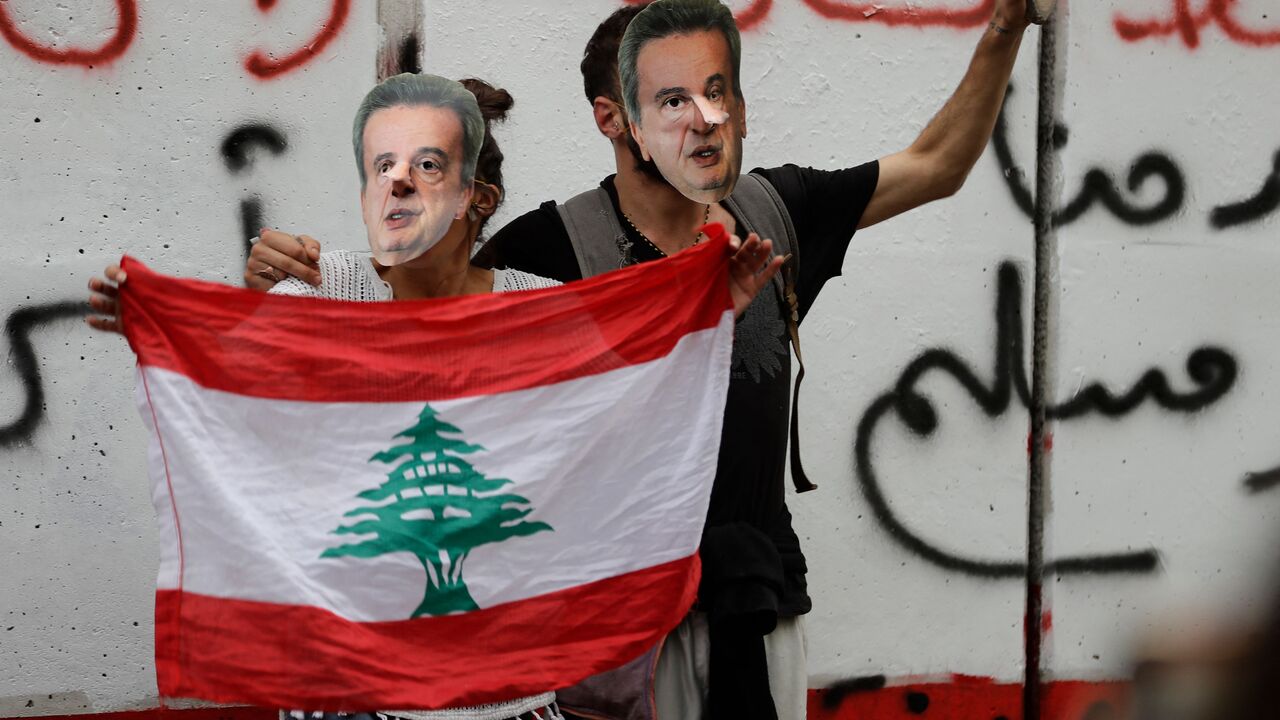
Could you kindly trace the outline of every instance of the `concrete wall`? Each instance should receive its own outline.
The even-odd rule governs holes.
[[[805,461],[821,489],[791,502],[811,566],[810,685],[836,689],[814,702],[815,714],[913,714],[923,703],[1015,717],[1023,672],[1028,526],[1028,405],[1017,389],[1030,376],[1035,256],[1031,201],[1037,162],[1056,162],[1057,235],[1045,237],[1051,414],[1045,533],[1044,680],[1098,691],[1124,675],[1135,640],[1186,626],[1179,618],[1204,608],[1239,617],[1257,611],[1280,515],[1276,438],[1280,291],[1271,279],[1280,262],[1280,111],[1270,79],[1280,50],[1280,22],[1267,0],[1194,5],[1184,18],[1173,0],[1134,0],[1068,8],[1057,31],[1058,155],[1036,156],[1038,30],[1028,31],[1001,129],[960,195],[859,234],[803,328],[809,375],[802,398]],[[0,239],[8,277],[0,286],[7,365],[0,376],[0,650],[0,716],[112,711],[155,706],[150,617],[156,554],[140,424],[131,403],[132,357],[118,338],[95,336],[75,318],[89,276],[126,251],[165,271],[238,283],[245,226],[270,225],[311,233],[333,248],[364,246],[348,139],[350,111],[373,80],[379,33],[373,1],[208,3],[8,0],[2,4]],[[905,148],[955,86],[990,11],[985,0],[899,0],[758,0],[734,3],[744,29],[743,84],[750,107],[747,166],[792,162],[835,169]],[[611,169],[607,143],[595,134],[577,70],[582,45],[613,2],[438,2],[427,3],[421,44],[424,69],[449,76],[477,75],[509,88],[518,102],[499,138],[508,156],[505,218],[591,186]],[[1047,715],[1081,717],[1088,703],[1059,701]]]

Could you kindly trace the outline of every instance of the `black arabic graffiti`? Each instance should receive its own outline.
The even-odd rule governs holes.
[[[1258,193],[1252,197],[1236,203],[1222,205],[1214,208],[1210,217],[1211,226],[1220,230],[1254,222],[1280,209],[1280,151],[1277,151],[1273,159],[1273,167]]]
[[[1252,493],[1260,493],[1269,490],[1280,488],[1280,467],[1266,471],[1253,473],[1249,473],[1245,478],[1244,483],[1247,490]]]
[[[30,336],[34,328],[56,321],[85,315],[89,309],[86,303],[79,301],[67,301],[44,305],[20,308],[10,314],[5,324],[4,332],[8,340],[11,360],[24,390],[25,400],[17,418],[7,425],[0,427],[0,447],[10,447],[20,442],[30,440],[44,413],[44,392],[39,365]]]
[[[1168,154],[1152,151],[1140,155],[1130,166],[1124,183],[1131,194],[1137,194],[1152,181],[1159,181],[1164,195],[1147,206],[1126,199],[1111,174],[1097,167],[1086,170],[1078,196],[1052,214],[1055,226],[1066,226],[1077,220],[1098,203],[1124,223],[1135,226],[1152,225],[1179,213],[1186,200],[1186,182],[1182,171]],[[1255,196],[1240,201],[1217,206],[1210,212],[1210,224],[1214,229],[1223,230],[1255,222],[1280,209],[1280,150],[1274,156],[1272,170]],[[1014,159],[1006,117],[1008,98],[1015,92],[1011,83],[1006,96],[1006,103],[999,113],[992,138],[992,146],[1005,183],[1016,205],[1030,219],[1034,215],[1034,197],[1027,185],[1026,174]],[[1059,121],[1054,128],[1053,142],[1057,149],[1064,147],[1069,137],[1068,128]]]
[[[835,683],[827,687],[821,694],[824,709],[831,710],[837,709],[848,696],[859,694],[880,691],[886,687],[887,679],[885,675],[881,674],[847,679]]]
[[[1114,179],[1104,170],[1095,167],[1086,171],[1081,190],[1074,199],[1053,213],[1053,223],[1058,226],[1065,226],[1075,221],[1099,202],[1122,221],[1131,225],[1148,225],[1170,217],[1182,207],[1186,191],[1184,178],[1180,170],[1168,156],[1157,152],[1147,152],[1133,162],[1126,180],[1129,191],[1135,194],[1151,180],[1158,179],[1164,186],[1164,196],[1149,206],[1131,203],[1118,189]],[[1014,94],[1013,84],[1008,87],[1005,104],[998,116],[992,139],[992,145],[1005,182],[1016,204],[1029,218],[1034,216],[1034,200],[1032,192],[1026,185],[1025,174],[1013,157],[1005,115],[1009,97]],[[1059,148],[1066,144],[1069,133],[1065,125],[1057,123],[1054,130],[1054,145]]]
[[[989,418],[1006,413],[1015,394],[1024,407],[1030,407],[1030,395],[1024,361],[1021,278],[1013,262],[1003,262],[998,270],[996,353],[991,387],[986,386],[965,361],[951,351],[938,348],[928,349],[906,366],[892,389],[876,398],[863,414],[856,429],[855,456],[857,478],[878,522],[899,544],[941,568],[988,578],[1023,578],[1026,564],[1020,560],[988,560],[966,556],[939,546],[905,525],[888,503],[875,470],[871,448],[877,427],[891,413],[895,413],[911,432],[924,439],[938,427],[938,415],[931,401],[916,390],[917,383],[931,370],[941,371],[956,380]],[[1186,362],[1187,374],[1197,388],[1183,394],[1171,388],[1165,374],[1160,369],[1149,369],[1130,390],[1117,395],[1098,383],[1090,383],[1068,401],[1048,408],[1048,417],[1053,420],[1071,420],[1094,412],[1112,418],[1123,416],[1149,399],[1167,410],[1190,413],[1204,409],[1225,395],[1232,388],[1237,376],[1237,362],[1225,349],[1203,346],[1190,354]],[[1059,558],[1046,565],[1046,573],[1140,573],[1154,571],[1159,557],[1154,548],[1131,552]]]
[[[278,129],[266,124],[249,124],[238,127],[225,137],[221,145],[221,153],[228,169],[234,174],[240,174],[251,168],[256,154],[253,148],[261,147],[278,156],[287,149],[287,138]],[[241,237],[244,243],[246,258],[250,248],[249,239],[257,235],[263,224],[262,198],[255,194],[242,199],[240,203]]]

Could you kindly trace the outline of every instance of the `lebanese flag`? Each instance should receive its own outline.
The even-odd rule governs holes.
[[[499,701],[559,688],[637,657],[680,622],[695,598],[700,569],[697,552],[716,465],[730,367],[733,321],[726,269],[728,250],[723,235],[677,256],[552,289],[420,301],[361,303],[272,295],[157,274],[130,257],[122,261],[129,278],[120,291],[124,332],[139,359],[137,402],[151,434],[149,464],[162,547],[156,604],[156,664],[160,695],[319,711],[440,708]]]

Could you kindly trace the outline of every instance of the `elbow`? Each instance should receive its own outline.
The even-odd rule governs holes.
[[[917,153],[918,176],[922,179],[922,193],[928,202],[944,199],[955,195],[963,186],[974,164],[969,158],[946,152]]]
[[[937,175],[935,190],[936,199],[943,199],[951,197],[957,194],[963,186],[969,174],[970,167],[958,167],[953,165]]]
[[[967,174],[949,174],[937,174],[931,177],[924,192],[924,202],[933,202],[949,198],[957,194],[963,185]]]

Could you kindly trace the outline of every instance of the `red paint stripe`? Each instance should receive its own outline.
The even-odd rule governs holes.
[[[128,256],[122,262],[130,277],[120,293],[125,333],[143,365],[181,373],[203,387],[263,398],[331,402],[388,402],[429,401],[513,391],[593,375],[665,357],[685,335],[716,326],[731,305],[727,277],[727,239],[711,240],[665,261],[644,264],[569,285],[537,291],[371,304],[271,295],[211,283],[161,276]]]
[[[829,19],[862,22],[872,22],[895,26],[903,25],[920,27],[933,26],[946,26],[960,28],[984,25],[988,22],[995,7],[995,0],[980,0],[969,7],[939,7],[919,8],[910,4],[900,7],[887,7],[877,2],[859,2],[847,3],[836,0],[804,0],[805,4],[822,16]]]
[[[907,720],[923,717],[987,720],[1002,718],[1006,720],[1022,720],[1022,684],[1016,683],[975,682],[967,678],[963,681],[946,683],[918,683],[841,692],[838,685],[831,688],[810,691],[807,716],[811,720]],[[1040,720],[1085,720],[1096,717],[1117,718],[1129,716],[1130,688],[1127,682],[1054,681],[1042,685]]]
[[[624,663],[652,646],[681,620],[694,600],[700,572],[697,554],[685,559],[526,600],[463,614],[392,622],[354,623],[317,608],[223,599],[175,591],[156,592],[156,659],[158,687],[164,697],[195,697],[218,702],[326,711],[458,706],[497,701],[567,686],[589,675]],[[180,637],[169,629],[179,627]]]

